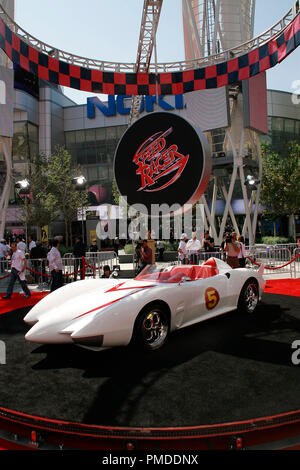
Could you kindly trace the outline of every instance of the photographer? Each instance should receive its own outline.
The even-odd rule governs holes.
[[[237,236],[235,232],[232,232],[230,236],[226,238],[225,246],[226,258],[226,262],[233,268],[239,268],[239,261],[238,257],[240,250],[240,245],[238,241],[237,240]]]

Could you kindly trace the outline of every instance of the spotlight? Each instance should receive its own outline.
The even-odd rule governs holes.
[[[86,178],[82,175],[79,176],[72,179],[74,180],[74,181],[78,186],[83,187],[83,186],[86,182]]]
[[[29,179],[23,179],[25,180],[21,180],[15,183],[15,187],[19,189],[26,189],[28,188],[30,184],[28,180]]]

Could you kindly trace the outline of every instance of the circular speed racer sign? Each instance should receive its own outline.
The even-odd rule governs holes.
[[[120,194],[127,197],[128,205],[141,204],[145,206],[149,215],[152,204],[165,204],[170,207],[175,204],[182,206],[197,202],[207,187],[211,171],[211,161],[208,143],[203,133],[192,124],[178,115],[165,112],[155,112],[137,120],[132,126],[127,129],[120,141],[115,154],[114,167],[115,180]]]

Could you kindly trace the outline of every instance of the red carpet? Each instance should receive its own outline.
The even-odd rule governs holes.
[[[264,292],[274,294],[279,294],[283,295],[300,297],[300,279],[279,279],[275,280],[267,280],[266,283],[265,287]]]
[[[19,309],[33,306],[49,293],[49,291],[44,291],[42,292],[31,292],[31,297],[26,299],[23,294],[19,293],[13,293],[10,299],[6,300],[2,299],[5,293],[0,293],[0,314]]]

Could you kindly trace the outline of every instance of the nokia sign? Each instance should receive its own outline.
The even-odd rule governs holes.
[[[108,102],[104,103],[97,97],[93,97],[87,98],[87,118],[91,119],[95,118],[95,110],[96,108],[100,111],[107,117],[111,116],[115,116],[117,113],[123,115],[130,115],[130,107],[126,106],[125,100],[132,97],[128,95],[119,95],[115,97],[114,95],[108,95]],[[182,94],[180,95],[176,95],[171,98],[174,100],[174,107],[165,100],[165,95],[160,95],[158,99],[158,105],[162,110],[167,111],[171,111],[175,109],[184,109],[183,96]],[[154,104],[156,104],[156,96],[145,96],[142,101],[141,106],[140,112],[146,111],[147,112],[154,112]]]

